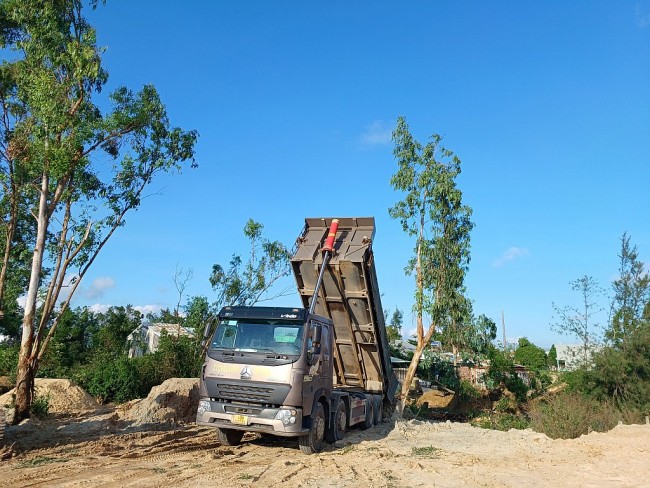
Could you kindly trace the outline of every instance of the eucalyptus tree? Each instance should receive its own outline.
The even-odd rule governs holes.
[[[648,317],[648,312],[650,308],[650,275],[644,268],[644,263],[639,260],[637,246],[631,244],[629,235],[624,233],[621,238],[621,251],[619,255],[619,264],[618,277],[612,284],[614,294],[611,307],[611,318],[609,327],[606,333],[607,338],[616,346],[625,349],[631,335]]]
[[[12,51],[12,55],[2,65],[3,72],[16,87],[9,93],[12,104],[21,110],[8,136],[9,159],[27,184],[16,186],[16,198],[29,202],[35,229],[34,241],[30,249],[31,261],[30,277],[26,289],[17,377],[15,423],[28,416],[33,394],[33,382],[39,363],[71,298],[100,251],[118,228],[124,225],[126,213],[140,206],[144,190],[157,174],[181,169],[184,162],[193,161],[196,133],[171,126],[164,107],[155,88],[149,84],[136,93],[122,86],[109,95],[110,110],[104,114],[99,106],[99,95],[109,76],[101,62],[102,49],[97,46],[95,32],[82,15],[82,0],[0,0],[0,21],[2,25],[4,49]],[[49,268],[50,274],[44,279],[43,268]],[[65,286],[67,293],[64,297],[61,292]]]
[[[244,228],[244,235],[249,239],[250,249],[246,261],[237,253],[233,255],[227,269],[219,264],[214,264],[209,280],[217,296],[214,306],[218,309],[223,306],[235,305],[246,306],[252,306],[261,301],[269,300],[285,294],[287,290],[280,290],[275,293],[271,292],[278,281],[290,273],[290,251],[279,241],[270,241],[262,235],[264,225],[249,218]]]
[[[471,208],[463,204],[461,190],[457,187],[456,178],[461,172],[460,159],[451,151],[442,146],[442,136],[434,134],[429,143],[423,145],[414,139],[404,118],[400,117],[393,135],[394,153],[399,168],[390,181],[392,187],[403,195],[402,199],[389,209],[390,216],[400,221],[403,229],[414,241],[414,255],[409,261],[405,271],[415,276],[414,307],[417,345],[403,385],[401,394],[403,405],[424,348],[429,344],[436,329],[455,328],[447,330],[452,336],[460,334],[467,301],[464,296],[464,279],[470,258],[470,233],[474,225],[471,221]],[[425,331],[424,317],[428,317],[429,322]]]

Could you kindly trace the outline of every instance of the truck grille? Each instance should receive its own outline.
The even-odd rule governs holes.
[[[229,380],[218,378],[205,377],[204,382],[208,396],[215,401],[230,403],[231,402],[245,404],[275,406],[282,405],[292,387],[288,384],[257,382],[253,382],[245,380]]]
[[[261,403],[270,403],[274,388],[268,388],[248,386],[229,384],[217,384],[217,392],[219,397],[225,399]]]

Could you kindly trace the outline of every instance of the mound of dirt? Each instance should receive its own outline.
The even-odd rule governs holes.
[[[48,399],[49,409],[49,413],[58,414],[74,415],[87,413],[96,410],[99,406],[95,399],[86,392],[80,387],[71,381],[66,379],[45,379],[37,378],[35,381],[35,395],[38,397],[44,397]],[[0,397],[0,407],[10,406],[13,401],[14,388]]]
[[[14,386],[10,380],[10,378],[6,376],[0,376],[0,394],[3,394],[11,390]]]
[[[199,398],[198,378],[172,378],[165,381],[160,385],[153,388],[145,399],[137,400],[126,405],[123,409],[122,420],[130,421],[136,425],[141,425],[153,423],[178,422],[186,423],[195,421]]]
[[[446,392],[437,390],[430,390],[423,393],[416,401],[417,406],[422,406],[427,404],[428,408],[440,408],[445,409],[452,408],[454,405],[456,396],[452,394],[447,394]]]

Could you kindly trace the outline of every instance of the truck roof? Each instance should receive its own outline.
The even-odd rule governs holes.
[[[222,308],[219,314],[220,319],[229,317],[238,318],[261,319],[283,319],[303,321],[304,323],[307,311],[302,308],[278,307],[262,307],[228,306]]]
[[[334,366],[336,385],[359,388],[373,392],[385,392],[392,400],[398,385],[390,361],[390,355],[372,250],[372,242],[375,232],[375,222],[373,217],[340,218],[332,253],[317,300],[315,310],[316,314],[333,319],[335,343],[334,352]],[[303,230],[297,240],[295,253],[291,260],[298,289],[304,307],[309,308],[323,260],[321,250],[333,218],[307,218]]]

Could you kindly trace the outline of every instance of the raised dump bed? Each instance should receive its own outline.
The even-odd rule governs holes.
[[[390,354],[372,250],[372,242],[375,231],[375,220],[371,217],[340,218],[331,257],[325,272],[315,308],[315,313],[332,319],[334,323],[335,346],[334,351],[334,387],[357,389],[374,393],[384,393],[387,399],[393,399],[398,386],[398,381],[391,367]],[[297,240],[296,251],[291,261],[299,293],[304,307],[309,308],[323,260],[321,250],[333,218],[307,218],[302,233]]]

